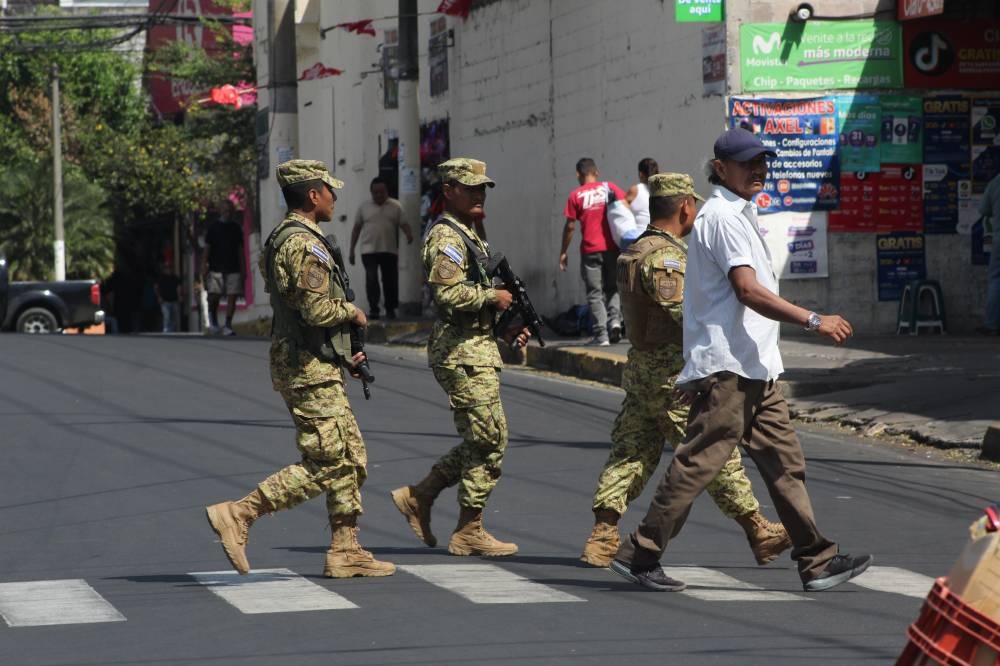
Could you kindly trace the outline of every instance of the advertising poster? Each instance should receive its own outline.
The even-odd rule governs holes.
[[[926,278],[926,261],[923,234],[911,232],[897,232],[876,236],[876,246],[878,301],[899,300],[904,286],[910,281]]]
[[[971,112],[972,136],[971,160],[972,166],[972,192],[977,195],[982,194],[989,181],[1000,172],[1000,99],[996,98],[973,99]]]
[[[726,95],[726,35],[725,24],[703,28],[702,33],[702,63],[703,95],[708,96],[713,94]]]
[[[836,98],[838,122],[840,157],[840,170],[845,171],[875,172],[879,170],[881,162],[879,140],[881,125],[881,106],[877,97],[872,95],[841,95]]]
[[[845,21],[811,20],[804,23],[743,24],[740,28],[740,57],[742,82],[744,91],[795,91],[835,89],[899,88],[903,85],[902,42],[900,25],[893,21],[853,20]]]
[[[938,96],[924,99],[923,179],[924,183],[924,229],[927,234],[955,233],[959,217],[960,202],[969,199],[971,195],[970,164],[971,104],[969,99],[959,96]]]
[[[881,98],[881,122],[880,140],[881,162],[886,163],[905,163],[916,164],[921,163],[923,156],[922,134],[923,118],[922,98],[915,97],[887,96]]]
[[[428,67],[430,71],[429,92],[432,97],[440,95],[447,91],[449,86],[448,73],[448,40],[447,25],[445,17],[441,16],[432,21],[430,25],[431,36],[428,43]]]
[[[922,231],[924,222],[922,169],[921,165],[887,165],[882,167],[878,177],[877,212],[877,231],[881,233],[900,231]]]
[[[905,55],[904,75],[905,87],[911,88],[997,90],[1000,77],[1000,50],[997,45],[1000,34],[1000,22],[992,21],[949,22],[936,20],[909,22],[903,28],[904,51]]]
[[[724,19],[724,0],[675,0],[675,19],[678,23],[687,22],[718,22]]]
[[[833,97],[794,99],[734,98],[730,100],[730,127],[744,127],[759,135],[763,143],[777,153],[777,157],[771,160],[765,189],[754,199],[761,214],[829,210],[837,207],[840,170],[839,166],[836,103]]]
[[[848,172],[842,171],[840,183],[840,203],[838,209],[830,211],[828,215],[828,232],[875,232],[878,220],[878,186],[879,172]]]
[[[811,213],[781,213],[759,218],[760,229],[771,255],[773,269],[780,279],[804,279],[828,277],[827,228],[827,214],[823,212]]]

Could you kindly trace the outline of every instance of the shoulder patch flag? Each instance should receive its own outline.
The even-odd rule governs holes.
[[[454,246],[449,244],[443,247],[441,251],[455,263],[461,265],[464,258],[463,252]]]
[[[681,266],[680,262],[675,260],[669,259],[664,259],[664,267],[676,270],[681,270]]]
[[[323,262],[329,264],[330,258],[325,249],[318,244],[315,243],[310,246],[309,251],[323,261]]]

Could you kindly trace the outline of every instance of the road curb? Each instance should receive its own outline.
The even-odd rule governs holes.
[[[1000,462],[1000,424],[996,424],[988,428],[984,436],[981,447],[980,459],[989,460],[995,462]]]

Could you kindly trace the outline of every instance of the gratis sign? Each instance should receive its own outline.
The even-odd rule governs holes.
[[[810,21],[804,24],[778,23],[742,25],[740,31],[740,59],[743,91],[753,91],[898,88],[903,84],[902,32],[896,22],[860,20],[855,21]]]
[[[723,20],[723,14],[724,0],[675,0],[675,18],[678,23],[683,22],[718,22]]]

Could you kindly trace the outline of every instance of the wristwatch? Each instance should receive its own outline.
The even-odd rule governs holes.
[[[810,312],[804,330],[809,331],[814,331],[818,329],[821,323],[821,316],[814,312]]]

